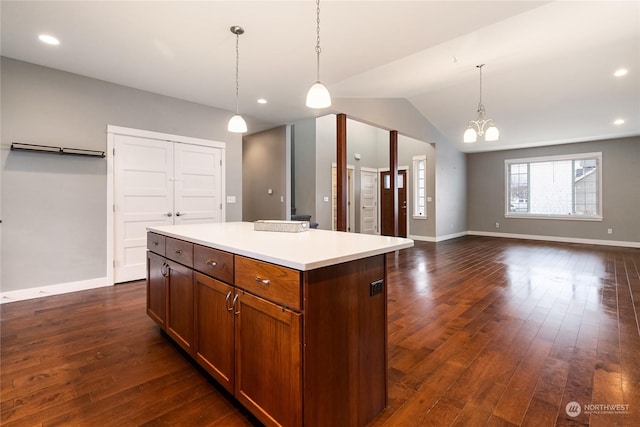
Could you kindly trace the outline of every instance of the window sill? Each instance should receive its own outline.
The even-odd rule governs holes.
[[[545,219],[558,220],[581,221],[602,221],[605,219],[601,216],[595,216],[563,215],[546,215],[524,214],[520,214],[506,213],[505,218],[535,219]]]

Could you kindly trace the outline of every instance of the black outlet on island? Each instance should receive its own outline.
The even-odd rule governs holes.
[[[370,283],[370,296],[374,296],[374,295],[382,293],[383,291],[384,280],[380,279]]]

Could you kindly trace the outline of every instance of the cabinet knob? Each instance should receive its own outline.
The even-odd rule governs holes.
[[[182,255],[183,251],[184,250],[178,249],[174,251],[176,252],[175,253],[179,255]]]
[[[182,216],[186,215],[186,213],[182,213],[178,211],[177,213],[176,211],[176,216]]]
[[[209,259],[208,258],[205,262],[205,264],[209,265],[213,267],[215,267],[217,264],[217,262],[213,260]]]
[[[173,214],[170,212],[169,212],[165,215],[168,217],[172,217]]]

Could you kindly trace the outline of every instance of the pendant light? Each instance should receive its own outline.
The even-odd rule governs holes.
[[[244,29],[239,26],[233,26],[229,28],[231,32],[236,35],[236,72],[235,76],[236,80],[236,114],[232,116],[228,123],[228,131],[236,133],[243,133],[247,132],[247,125],[245,121],[239,113],[238,103],[239,91],[239,36],[244,33]]]
[[[467,130],[464,133],[464,143],[473,143],[477,141],[477,136],[481,136],[485,135],[485,141],[497,141],[499,137],[499,130],[495,127],[493,119],[484,119],[485,109],[482,103],[482,68],[485,64],[475,66],[479,69],[480,75],[480,98],[477,111],[478,115],[477,120],[473,120],[469,122]],[[484,127],[488,125],[486,132]]]
[[[317,79],[316,83],[312,85],[307,94],[306,101],[306,106],[313,109],[328,108],[331,104],[331,97],[327,88],[320,82],[320,55],[321,51],[320,44],[320,13],[319,0],[316,0],[316,13],[317,17],[316,22],[317,41],[315,49],[317,57]]]

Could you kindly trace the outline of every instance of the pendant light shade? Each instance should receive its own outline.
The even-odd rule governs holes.
[[[247,125],[245,121],[241,115],[237,114],[232,116],[228,123],[228,127],[227,128],[229,132],[238,133],[243,133],[247,132]]]
[[[309,90],[307,94],[306,101],[307,107],[312,108],[318,109],[325,108],[331,106],[331,97],[327,88],[318,80]]]
[[[317,58],[317,79],[316,83],[312,85],[307,94],[306,101],[306,106],[310,108],[319,109],[331,106],[331,97],[327,88],[320,82],[320,55],[321,51],[320,44],[320,13],[319,0],[316,0],[316,19],[317,27],[316,25],[317,41],[315,49]]]
[[[238,133],[243,133],[247,132],[247,125],[245,121],[239,113],[239,100],[238,102],[239,94],[239,35],[244,34],[244,28],[237,26],[233,26],[229,28],[231,32],[236,35],[236,104],[236,114],[229,120],[227,128],[229,132]]]

